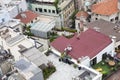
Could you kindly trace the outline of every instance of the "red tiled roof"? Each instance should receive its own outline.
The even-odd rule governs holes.
[[[118,8],[118,0],[105,0],[101,2],[96,4],[92,5],[92,12],[97,14],[106,15],[111,15],[119,11]]]
[[[88,13],[84,11],[79,11],[76,15],[76,17],[85,16],[83,17],[88,17]]]
[[[35,13],[29,10],[24,12],[23,12],[19,14],[14,18],[19,19],[20,19],[22,23],[26,24],[30,22],[34,19],[38,17],[38,14]],[[20,15],[23,14],[26,16],[25,18]]]
[[[80,34],[79,39],[76,38],[77,35],[74,35],[74,37],[70,39],[68,39],[62,36],[58,38],[54,41],[51,43],[51,47],[52,46],[56,49],[61,52],[64,52],[64,49],[69,45],[73,46],[72,47],[72,50],[67,54],[71,55],[72,58],[77,59],[83,56],[90,56],[88,57],[93,58],[95,56],[102,50],[106,47],[112,42],[110,38],[107,36],[92,29],[88,29],[88,30]]]

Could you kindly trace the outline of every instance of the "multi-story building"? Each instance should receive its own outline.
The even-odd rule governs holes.
[[[48,1],[44,0],[33,0],[35,1],[31,0],[28,0],[28,4],[30,9],[40,14],[46,15],[49,16],[53,16],[55,18],[56,22],[56,26],[58,27],[62,27],[63,26],[68,27],[69,25],[68,21],[71,15],[74,11],[75,10],[74,5],[74,0],[52,0]]]
[[[58,5],[60,9],[60,13],[59,13],[61,18],[62,26],[69,27],[70,27],[69,23],[70,25],[69,20],[70,16],[72,15],[75,10],[74,0],[62,0],[64,1],[58,4],[60,5]]]

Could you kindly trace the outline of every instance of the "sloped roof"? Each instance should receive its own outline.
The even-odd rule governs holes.
[[[84,11],[80,11],[75,15],[78,19],[80,16],[88,17],[88,13]]]
[[[19,14],[14,18],[19,19],[20,19],[22,23],[26,24],[30,22],[34,19],[38,17],[38,14],[35,13],[29,10],[24,12],[23,12]]]
[[[76,37],[77,35],[75,34],[73,38],[69,39],[66,38],[62,36],[58,38],[51,43],[51,47],[52,46],[56,49],[61,52],[64,52],[64,49],[69,45],[71,45],[72,49],[68,54],[71,55],[72,58],[77,59],[83,56],[90,56],[88,57],[93,58],[95,56],[102,50],[106,47],[112,42],[110,38],[107,36],[92,29],[88,29],[87,31],[81,33],[78,40]]]
[[[92,5],[92,12],[96,14],[105,15],[111,15],[118,12],[119,11],[118,8],[118,0],[105,0],[96,4]]]

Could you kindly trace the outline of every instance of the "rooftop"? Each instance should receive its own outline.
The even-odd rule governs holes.
[[[88,29],[89,28],[93,28],[94,30],[95,27],[99,29],[100,32],[108,36],[113,35],[111,36],[116,36],[116,41],[120,41],[120,26],[117,27],[117,24],[112,23],[101,19],[100,20],[94,21],[87,24]],[[119,25],[119,24],[118,23],[118,25]]]
[[[92,5],[92,12],[96,14],[105,15],[111,15],[117,13],[119,11],[118,8],[118,0],[106,0],[102,1],[98,3]]]
[[[84,70],[82,67],[80,70],[78,68],[74,68],[73,65],[69,65],[65,63],[61,62],[59,62],[58,58],[59,60],[59,57],[53,54],[50,54],[48,57],[49,60],[52,61],[56,68],[56,72],[51,75],[47,80],[74,80],[72,79],[78,80],[74,78],[78,78],[78,77],[84,80],[85,77],[89,77],[86,73],[88,72],[91,76],[93,80],[97,75],[97,74],[90,70],[85,68],[84,66]]]
[[[11,37],[6,40],[4,39],[0,36],[0,42],[4,42],[3,43],[4,50],[5,49],[7,49],[5,50],[10,49],[13,56],[15,56],[15,60],[19,60],[20,52],[19,51],[20,49],[18,45],[22,45],[28,49],[29,48],[33,46],[34,46],[34,44],[33,40],[26,38],[27,37],[23,35],[19,35],[21,34],[15,32],[10,28],[8,28],[9,32],[8,31],[8,35],[11,35]],[[2,43],[0,43],[1,46]],[[6,27],[5,26],[5,28],[6,28]],[[1,29],[0,28],[0,30],[1,30]],[[6,34],[7,34],[7,33],[6,32]],[[18,38],[19,38],[19,39],[18,40]]]
[[[18,35],[14,37],[7,40],[6,42],[8,46],[12,46],[20,42],[25,39],[24,35]]]
[[[35,65],[30,62],[26,59],[21,59],[15,63],[15,67],[19,70],[18,71],[22,72],[19,74],[22,74],[25,78],[26,79],[28,80],[29,79],[36,75],[40,72],[41,72],[41,69],[39,68]],[[37,78],[37,80],[38,80],[38,79]]]
[[[47,66],[48,61],[46,56],[44,55],[46,54],[44,54],[34,47],[32,48],[31,48],[28,50],[20,54],[24,55],[28,60],[29,60],[38,66],[43,65],[41,64],[46,64]]]
[[[24,12],[23,12],[19,14],[14,18],[19,19],[20,19],[21,22],[25,24],[29,23],[30,22],[39,16],[38,15],[38,14],[35,13],[29,10]]]
[[[51,31],[50,30],[55,27],[55,21],[53,17],[51,17],[40,15],[39,18],[40,16],[40,21],[37,22],[32,25],[31,30],[35,30],[45,32]]]
[[[24,0],[2,0],[0,3],[1,3],[3,8],[5,8],[9,11],[22,1]],[[4,4],[5,4],[5,5],[4,6]]]
[[[74,16],[77,16],[75,17],[79,19],[82,15],[84,17],[88,17],[88,13],[84,11],[80,11]]]
[[[16,19],[12,19],[6,24],[9,24],[5,26],[10,26],[8,27],[13,28],[17,26],[18,25],[20,25],[20,20]]]
[[[69,51],[68,52],[68,53],[72,58],[77,59],[83,56],[85,57],[86,56],[90,56],[88,57],[92,58],[96,55],[102,50],[106,47],[111,43],[112,43],[111,39],[107,36],[103,34],[92,29],[88,29],[87,31],[81,33],[79,37],[76,36],[78,35],[74,35],[74,37],[73,37],[69,39],[68,39],[64,37],[63,36],[59,37],[51,43],[51,47],[52,46],[56,49],[61,52],[64,52],[65,51],[65,47],[66,48],[70,45],[72,49]]]

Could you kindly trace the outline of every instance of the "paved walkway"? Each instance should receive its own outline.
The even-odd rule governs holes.
[[[105,80],[120,80],[120,70],[117,71],[117,72],[112,75],[107,79]]]

